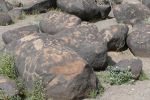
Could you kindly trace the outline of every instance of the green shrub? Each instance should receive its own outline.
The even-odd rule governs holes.
[[[17,73],[14,62],[13,57],[11,55],[4,53],[1,52],[0,55],[0,74],[7,76],[12,79],[16,79],[17,77]]]
[[[149,80],[148,76],[145,74],[143,70],[142,71],[140,74],[139,80],[141,81],[148,80]]]
[[[120,70],[119,68],[115,67],[108,67],[109,73],[110,71],[109,77],[110,78],[108,78],[111,85],[122,85],[120,84],[130,83],[134,81],[132,77],[132,74],[130,70]]]
[[[31,96],[27,97],[27,100],[45,100],[44,95],[44,91],[43,84],[41,79],[36,79],[34,82],[34,83],[33,87],[34,85],[33,90],[31,93],[28,94]]]

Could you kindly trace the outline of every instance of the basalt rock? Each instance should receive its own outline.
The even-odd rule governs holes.
[[[53,35],[63,30],[76,26],[81,23],[81,19],[73,15],[72,15],[58,11],[51,11],[43,15],[44,16],[42,20],[40,21],[39,25],[42,32],[47,33]]]
[[[7,45],[5,51],[9,52],[14,54],[15,58],[15,63],[19,73],[24,80],[25,78],[26,85],[28,89],[32,89],[34,80],[38,78],[42,79],[43,81],[44,87],[44,91],[46,95],[46,99],[51,98],[55,100],[79,100],[83,98],[88,96],[90,90],[96,90],[98,86],[98,81],[92,69],[85,60],[81,58],[78,54],[71,49],[60,44],[57,40],[52,37],[47,38],[47,35],[46,37],[35,35],[37,34],[32,34],[20,39],[20,40],[11,43]]]

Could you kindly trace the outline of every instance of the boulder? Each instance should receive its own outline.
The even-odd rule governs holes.
[[[12,9],[13,9],[13,6],[4,0],[0,0],[0,12],[7,12]]]
[[[92,24],[86,23],[87,22],[83,23],[82,24],[75,27],[71,28],[67,30],[62,31],[59,33],[55,35],[55,38],[59,39],[62,44],[73,49],[74,50],[83,58],[89,63],[89,65],[93,67],[95,71],[96,70],[100,70],[105,69],[106,66],[105,66],[107,55],[107,46],[106,42],[104,42],[102,37],[100,38],[98,38],[98,36],[100,37],[98,33],[98,30],[96,26]]]
[[[111,18],[113,19],[109,19],[98,21],[94,23],[97,27],[100,33],[103,29],[108,28],[113,25],[118,25],[118,24],[115,18]]]
[[[24,80],[25,78],[26,86],[31,90],[33,86],[33,82],[38,78],[42,79],[43,81],[45,95],[47,99],[51,98],[55,100],[78,100],[88,96],[90,90],[96,90],[98,87],[98,81],[92,69],[93,68],[89,66],[85,60],[81,58],[78,54],[71,49],[60,44],[57,40],[52,37],[46,38],[49,36],[40,36],[35,34],[31,34],[17,41],[15,41],[7,45],[5,50],[8,52],[13,53],[15,57],[15,63],[19,73]]]
[[[73,15],[72,15],[58,11],[51,11],[43,15],[44,16],[40,22],[39,25],[42,32],[47,33],[53,35],[65,29],[66,29],[76,26],[81,23],[81,19]]]
[[[107,43],[107,46],[109,51],[119,51],[124,49],[126,45],[126,40],[127,34],[129,29],[127,25],[122,25],[124,24],[120,25],[113,25],[108,28],[105,29],[100,32],[100,36],[101,34],[103,38]]]
[[[0,12],[0,26],[5,26],[10,24],[13,23],[13,22],[10,16],[6,13]]]
[[[114,15],[118,22],[129,24],[132,24],[133,25],[138,23],[148,18],[149,16],[150,18],[150,9],[144,5],[143,5],[140,3],[134,3],[136,4],[130,3],[124,3],[120,5],[116,5],[113,7],[113,11]]]
[[[0,92],[1,90],[0,94],[0,98],[1,100],[5,100],[6,99],[1,96],[2,95],[3,95],[7,97],[11,97],[17,95],[18,93],[17,87],[16,86],[16,82],[15,81],[8,78],[9,77],[3,76],[1,74],[0,79]],[[2,93],[4,94],[1,94]]]
[[[20,19],[23,19],[24,15],[23,17],[23,12],[21,8],[15,8],[9,11],[8,12],[9,17],[10,16],[13,21],[14,22],[15,22]]]
[[[132,74],[132,76],[134,79],[138,79],[142,71],[142,69],[143,65],[141,60],[139,59],[125,59],[120,61],[115,65],[121,70],[130,70]]]
[[[21,7],[26,13],[30,13],[30,14],[34,13],[38,13],[45,12],[49,9],[53,7],[56,7],[56,0],[12,0],[14,1],[10,0],[6,0],[9,2],[13,5],[19,7]]]
[[[150,57],[150,25],[146,24],[141,24],[134,26],[134,31],[128,35],[127,40],[127,44],[132,53],[136,56],[145,57]]]
[[[75,15],[79,17],[84,20],[88,20],[93,18],[95,17],[99,17],[103,18],[107,17],[111,9],[110,5],[96,5],[98,4],[94,1],[96,0],[57,0],[57,6],[61,9],[67,12]]]
[[[27,25],[29,26],[24,26],[16,29],[5,32],[2,34],[2,38],[5,44],[8,44],[12,42],[13,41],[18,40],[26,36],[34,33],[38,33],[39,31],[39,30],[38,26],[34,25]]]
[[[142,3],[148,7],[150,8],[150,0],[142,0]]]

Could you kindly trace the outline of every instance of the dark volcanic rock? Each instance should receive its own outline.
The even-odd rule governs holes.
[[[150,25],[143,24],[139,24],[139,25],[134,26],[134,31],[131,33],[129,35],[127,39],[127,44],[130,49],[135,56],[146,57],[150,57]]]
[[[21,0],[21,2],[20,2],[22,6],[22,7],[26,13],[38,13],[45,12],[49,9],[54,7],[55,9],[56,5],[56,0],[29,0],[31,1],[25,0]]]
[[[142,0],[142,3],[148,7],[150,8],[150,0]]]
[[[132,76],[134,79],[138,79],[142,70],[143,65],[141,60],[139,59],[127,59],[119,61],[116,65],[120,70],[131,70]]]
[[[1,13],[0,11],[0,25],[5,26],[10,24],[13,23],[13,22],[10,16],[6,13]]]
[[[113,51],[118,51],[124,49],[126,45],[126,39],[129,28],[128,30],[128,26],[124,25],[113,25],[109,27],[110,28],[105,29],[100,32],[100,36],[101,34],[102,36],[107,43],[108,50]]]
[[[98,16],[99,18],[99,16],[103,18],[107,17],[107,16],[109,13],[111,9],[110,5],[96,5],[98,4],[94,1],[96,0],[57,0],[57,6],[63,10],[69,13],[79,16],[81,19],[88,20]]]
[[[18,92],[15,81],[8,78],[9,77],[4,76],[0,76],[0,90],[1,88],[3,93],[4,91],[4,95],[8,97],[11,97],[16,95],[17,93],[18,95]],[[2,95],[1,93],[0,95],[0,99],[3,100],[6,98],[2,98],[1,94]]]
[[[11,43],[12,41],[17,40],[26,36],[34,33],[38,33],[39,31],[39,30],[38,26],[34,25],[29,25],[27,26],[22,27],[12,30],[8,31],[2,34],[2,38],[5,44]]]
[[[144,20],[148,18],[149,16],[150,18],[150,9],[144,5],[140,4],[142,3],[133,4],[126,3],[119,5],[115,5],[113,8],[114,15],[118,22],[121,22],[129,24],[135,24]]]
[[[7,2],[4,1],[6,0],[0,0],[0,12],[7,12],[13,8],[12,5],[11,5]]]
[[[73,15],[72,15],[58,11],[51,11],[43,15],[44,16],[42,20],[41,20],[39,25],[42,32],[51,34],[52,35],[53,35],[65,29],[67,29],[75,26],[81,23],[81,19]]]
[[[15,63],[20,75],[24,78],[28,88],[31,89],[33,85],[34,80],[37,78],[42,78],[46,95],[47,98],[51,98],[55,100],[79,100],[82,98],[87,96],[91,90],[96,90],[98,86],[98,81],[92,69],[87,63],[84,59],[83,59],[75,52],[71,49],[62,45],[55,39],[51,37],[47,38],[47,36],[45,37],[32,34],[11,43],[6,46],[6,51],[11,53],[11,52],[15,54]]]
[[[104,42],[103,38],[98,38],[98,30],[96,26],[92,24],[84,23],[82,23],[82,24],[73,28],[71,28],[67,30],[62,31],[54,36],[56,37],[56,38],[61,40],[61,43],[68,47],[72,48],[74,50],[82,57],[96,70],[104,69],[106,67],[105,65],[107,53],[107,46],[106,42]]]

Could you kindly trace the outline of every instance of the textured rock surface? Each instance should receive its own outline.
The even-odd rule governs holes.
[[[150,9],[144,5],[140,4],[141,3],[135,4],[129,3],[125,3],[123,4],[114,6],[113,10],[115,18],[116,18],[118,22],[121,22],[129,24],[135,24],[139,22],[148,18],[149,16],[150,18]]]
[[[100,5],[98,6],[95,1],[96,0],[57,0],[57,6],[63,10],[69,13],[74,14],[85,20],[91,19],[97,16],[99,16],[103,18],[104,18],[109,14],[111,7],[108,5]]]
[[[81,19],[73,15],[72,15],[58,11],[51,11],[43,15],[44,16],[42,20],[41,20],[39,25],[42,32],[51,34],[52,35],[53,35],[65,29],[67,29],[75,26],[81,23]]]
[[[149,34],[150,30],[150,25],[142,24],[138,24],[140,25],[137,25],[134,27],[134,31],[128,35],[127,42],[127,44],[130,49],[135,56],[146,57],[150,57],[150,32]]]
[[[1,91],[3,92],[5,96],[12,97],[10,96],[15,96],[18,92],[15,81],[8,78],[9,77],[1,76],[0,74],[0,89],[3,89]],[[2,94],[0,94],[0,99],[2,99],[0,100],[5,99],[1,97]]]
[[[110,27],[105,29],[100,32],[100,36],[101,34],[102,36],[107,43],[108,50],[113,51],[118,51],[124,49],[126,45],[126,39],[129,28],[128,30],[128,26],[124,25],[114,25],[110,26]]]
[[[143,65],[142,66],[142,61],[139,59],[124,59],[126,60],[122,60],[117,63],[116,66],[118,66],[118,68],[122,70],[126,70],[130,69],[132,74],[132,76],[134,79],[138,79],[141,73]]]
[[[15,42],[13,42],[8,45],[7,45],[6,49],[7,53],[9,51],[14,53],[15,55],[15,62],[19,72],[22,77],[24,78],[28,88],[31,89],[33,85],[34,79],[35,81],[36,77],[44,79],[43,80],[46,94],[47,98],[52,98],[56,100],[60,99],[61,97],[61,100],[77,100],[87,96],[90,90],[96,90],[98,85],[98,81],[92,69],[87,63],[86,61],[81,58],[78,54],[71,49],[64,46],[59,43],[58,41],[51,37],[47,38],[47,36],[45,37],[40,36],[33,34],[28,36],[27,36]]]
[[[2,34],[2,38],[5,44],[11,43],[13,41],[17,40],[26,36],[34,33],[38,33],[39,31],[39,30],[38,26],[34,25],[29,25],[27,26],[21,27],[16,29],[5,32]]]
[[[0,24],[1,26],[5,26],[11,24],[13,22],[10,16],[6,13],[1,13],[0,11]]]
[[[103,69],[106,67],[105,65],[107,53],[107,47],[106,42],[104,42],[102,37],[98,38],[98,30],[96,26],[92,24],[86,23],[82,23],[82,24],[76,27],[66,30],[63,31],[55,35],[56,38],[61,40],[64,45],[69,47],[76,51],[82,57],[96,70]]]

